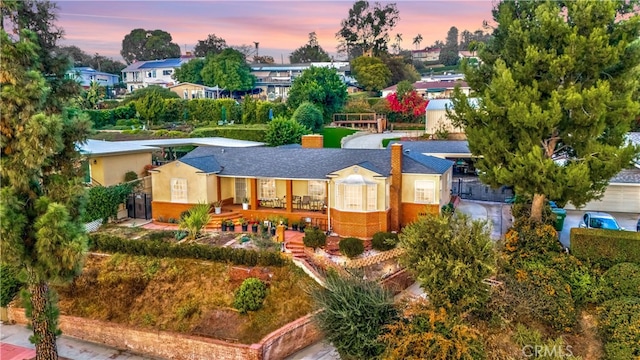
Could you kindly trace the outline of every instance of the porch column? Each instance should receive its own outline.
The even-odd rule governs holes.
[[[286,211],[290,213],[293,211],[293,195],[292,180],[286,180]]]
[[[250,180],[249,178],[250,196],[250,206],[251,210],[257,210],[258,208],[258,198],[257,183],[257,179],[255,178],[251,178]]]
[[[216,177],[216,198],[218,201],[222,201],[221,188],[221,178],[217,176]]]

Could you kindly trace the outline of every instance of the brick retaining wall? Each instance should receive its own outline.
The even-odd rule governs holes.
[[[275,360],[282,359],[303,348],[320,340],[322,335],[312,322],[312,315],[305,316],[290,323],[264,337],[259,343],[250,345],[231,343],[215,339],[163,331],[152,331],[132,328],[114,323],[69,316],[61,315],[59,321],[59,325],[64,335],[90,342],[120,349],[124,349],[137,353],[166,359],[187,360],[206,360],[210,359],[223,360]],[[9,319],[23,325],[28,324],[24,309],[9,307]]]

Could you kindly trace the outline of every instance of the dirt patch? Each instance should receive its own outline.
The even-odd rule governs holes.
[[[195,326],[191,332],[192,334],[202,336],[215,338],[228,341],[237,342],[239,341],[242,330],[242,322],[241,315],[233,309],[221,309],[212,311],[204,315],[199,323]]]
[[[579,327],[580,331],[576,334],[567,335],[567,342],[573,345],[572,352],[573,350],[575,356],[580,356],[585,360],[595,360],[603,358],[603,345],[597,330],[597,323],[594,314],[590,311],[586,310],[581,313],[579,320]]]

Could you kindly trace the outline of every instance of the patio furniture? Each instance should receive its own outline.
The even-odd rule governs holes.
[[[294,209],[301,209],[302,197],[297,195],[293,197],[293,205]]]
[[[306,196],[303,196],[301,204],[301,208],[305,209],[303,208],[311,209],[311,198],[312,197],[304,195]]]

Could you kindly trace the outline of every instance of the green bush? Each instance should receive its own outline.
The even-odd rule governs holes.
[[[354,237],[350,237],[344,239],[339,242],[339,249],[341,253],[349,258],[353,258],[363,253],[364,251],[364,244],[362,240]]]
[[[561,358],[567,360],[573,360],[582,359],[576,357],[571,354],[571,347],[565,343],[562,337],[558,337],[557,339],[544,339],[541,333],[535,329],[530,329],[521,324],[516,325],[516,330],[512,338],[516,344],[522,347],[523,354],[528,358],[550,360]]]
[[[289,144],[300,144],[302,136],[310,133],[310,130],[295,120],[282,117],[275,117],[269,124],[265,135],[265,139],[269,146],[279,146]]]
[[[147,256],[173,258],[179,258],[198,259],[221,262],[228,262],[236,265],[259,266],[284,266],[288,262],[279,252],[271,251],[256,251],[252,250],[210,246],[208,245],[191,243],[181,244],[174,244],[167,242],[149,241],[131,240],[107,234],[90,234],[90,250],[111,253],[121,253],[139,256]]]
[[[613,266],[614,264],[626,262],[640,263],[640,232],[616,231],[601,229],[572,228],[570,234],[571,252],[577,257],[583,260],[599,264],[606,268]]]
[[[190,137],[221,137],[233,139],[262,142],[265,142],[267,129],[265,128],[253,128],[229,126],[223,126],[225,127],[203,128],[195,129],[190,135]]]
[[[319,247],[322,247],[326,245],[326,239],[327,237],[325,233],[317,228],[313,227],[304,229],[305,236],[303,237],[303,241],[304,245],[308,247],[312,247],[314,250]]]
[[[17,271],[16,269],[4,263],[0,263],[0,307],[7,307],[9,303],[13,300],[21,288],[22,284],[16,277]]]
[[[640,297],[640,265],[633,263],[621,263],[615,265],[604,273],[600,280],[599,292],[599,299],[603,301],[609,300],[620,297]]]
[[[625,297],[606,301],[598,310],[598,324],[600,334],[607,344],[605,346],[605,355],[607,359],[632,359],[640,356],[640,298],[634,297]]]
[[[314,133],[319,132],[322,128],[324,124],[323,114],[322,114],[321,110],[310,102],[304,102],[300,104],[293,114],[292,119],[296,120],[296,121],[310,129]]]
[[[83,222],[90,222],[102,218],[105,223],[109,218],[115,218],[117,215],[119,205],[125,202],[127,198],[133,191],[137,183],[125,183],[107,187],[99,186],[93,187],[88,190],[87,199],[88,197],[86,208],[83,217]]]
[[[246,313],[248,311],[255,311],[261,308],[266,296],[266,286],[260,279],[254,278],[246,278],[243,282],[235,295],[233,306],[242,313]]]
[[[398,234],[390,232],[378,232],[373,235],[372,242],[372,248],[381,251],[386,251],[395,248],[398,242]]]

